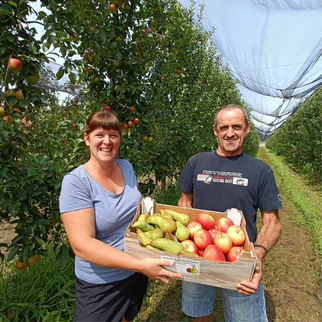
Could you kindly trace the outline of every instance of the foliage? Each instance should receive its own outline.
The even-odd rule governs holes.
[[[64,264],[59,261],[55,260],[55,255],[51,248],[46,258],[42,258],[37,265],[30,265],[26,270],[16,272],[12,265],[7,264],[9,271],[3,274],[4,279],[0,280],[0,321],[71,321],[74,311],[74,292],[75,294],[73,258],[69,256]]]
[[[280,127],[272,137],[267,140],[266,146],[281,156],[289,163],[302,170],[315,179],[321,175],[321,134],[322,100],[322,88],[320,87],[302,104],[299,107],[296,113],[289,117],[285,123]]]
[[[62,260],[66,259],[68,250],[63,226],[60,220],[58,202],[61,181],[65,173],[86,161],[87,157],[83,143],[82,132],[85,121],[92,111],[104,108],[111,108],[124,124],[123,141],[119,155],[129,160],[133,165],[139,178],[149,178],[139,184],[142,192],[153,193],[157,183],[168,178],[177,178],[187,159],[197,152],[216,148],[217,141],[212,132],[213,116],[217,109],[229,103],[242,104],[236,85],[227,70],[221,67],[220,59],[199,26],[193,19],[193,7],[186,11],[174,0],[120,1],[53,1],[41,0],[42,6],[49,10],[36,12],[32,9],[32,1],[22,0],[0,2],[0,23],[1,37],[0,61],[1,103],[5,114],[0,121],[0,192],[1,220],[15,224],[16,236],[8,246],[10,251],[7,260],[13,260],[17,256],[22,263],[35,253],[46,255],[46,244],[51,242],[58,248],[57,253]],[[57,83],[64,74],[68,74],[70,87],[82,88],[81,95],[60,104],[54,94]],[[54,80],[50,71],[44,67],[44,62],[48,62],[46,55],[54,50],[58,51],[66,61],[58,71]],[[20,72],[14,72],[8,68],[8,60],[12,57],[18,58],[24,66]],[[43,25],[45,31],[40,40],[36,38],[35,23]],[[22,89],[23,98],[16,96],[16,91]],[[30,83],[30,75],[37,81],[36,86]],[[29,18],[32,13],[37,17],[32,23]],[[49,85],[53,87],[51,91],[43,90]],[[254,143],[249,150],[257,149]]]

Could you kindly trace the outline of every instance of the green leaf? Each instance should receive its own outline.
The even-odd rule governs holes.
[[[59,68],[58,72],[56,74],[56,79],[59,80],[63,77],[64,73],[64,69],[62,67],[60,68]]]
[[[7,261],[10,262],[15,256],[18,252],[19,251],[19,247],[17,246],[15,246],[10,252],[7,257]]]

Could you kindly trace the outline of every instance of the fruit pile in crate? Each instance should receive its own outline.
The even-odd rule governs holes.
[[[140,241],[140,245],[149,249],[160,250],[179,255],[195,257],[201,257],[205,259],[234,262],[240,253],[244,251],[243,247],[246,237],[244,229],[236,225],[230,218],[224,217],[219,218],[216,223],[214,218],[209,214],[201,212],[196,216],[195,220],[191,220],[190,215],[171,209],[165,209],[161,208],[158,212],[151,215],[150,211],[140,215],[137,220],[131,226],[135,229]]]

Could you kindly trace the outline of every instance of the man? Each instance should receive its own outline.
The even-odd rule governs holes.
[[[251,281],[240,281],[237,285],[237,291],[221,289],[226,321],[267,321],[264,292],[261,282],[262,274],[262,261],[266,254],[277,242],[281,233],[281,226],[278,216],[278,211],[282,206],[272,169],[262,161],[248,155],[242,151],[243,142],[250,129],[250,125],[246,111],[238,105],[227,105],[216,113],[213,127],[214,133],[218,138],[218,149],[215,151],[199,153],[190,158],[184,168],[177,185],[182,191],[178,206],[183,207],[192,207],[220,212],[224,212],[228,209],[235,208],[242,210],[246,221],[246,228],[250,241],[254,243],[258,261],[254,274]],[[192,317],[192,321],[211,321],[216,295],[216,288],[209,286],[182,281],[182,308],[185,314]],[[262,227],[258,233],[256,226],[256,216],[258,208],[262,212]]]

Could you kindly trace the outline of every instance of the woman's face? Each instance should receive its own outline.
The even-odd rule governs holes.
[[[122,139],[121,135],[118,130],[112,129],[97,128],[88,134],[84,133],[84,140],[87,146],[90,148],[91,158],[95,158],[98,162],[106,162],[113,161],[116,156]]]

